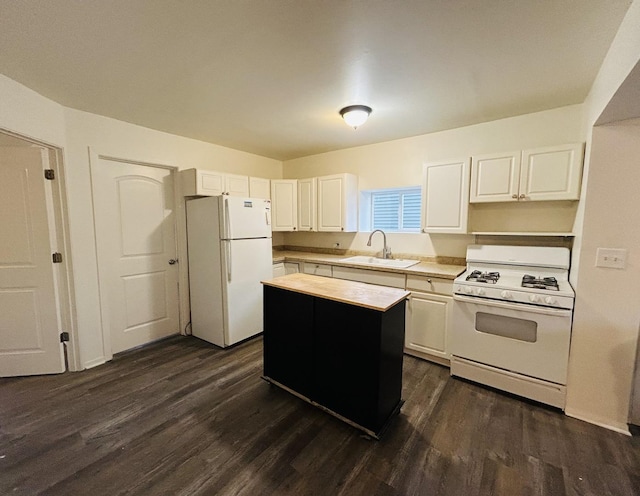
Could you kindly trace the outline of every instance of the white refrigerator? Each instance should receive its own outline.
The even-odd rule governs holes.
[[[221,347],[228,347],[263,331],[263,295],[261,281],[272,277],[271,200],[224,196],[191,199],[187,203],[187,224],[191,313],[191,329],[194,336]]]

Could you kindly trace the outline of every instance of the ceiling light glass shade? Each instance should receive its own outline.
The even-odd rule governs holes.
[[[340,110],[340,114],[344,120],[347,124],[355,129],[360,126],[366,122],[372,110],[370,107],[363,105],[353,105],[344,108]]]

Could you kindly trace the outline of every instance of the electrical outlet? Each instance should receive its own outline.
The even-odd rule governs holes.
[[[598,248],[596,258],[596,266],[599,267],[606,268],[625,269],[626,267],[627,249]]]

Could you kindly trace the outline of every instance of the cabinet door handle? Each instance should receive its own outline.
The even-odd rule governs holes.
[[[515,199],[519,198],[518,197],[518,195],[516,194],[512,194],[512,198]]]
[[[519,199],[524,199],[526,198],[525,194],[520,194]]]

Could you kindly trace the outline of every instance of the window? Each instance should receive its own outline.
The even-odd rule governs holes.
[[[391,232],[419,232],[421,219],[421,191],[419,187],[413,188],[400,188],[371,191],[370,194],[371,229],[380,229]]]

